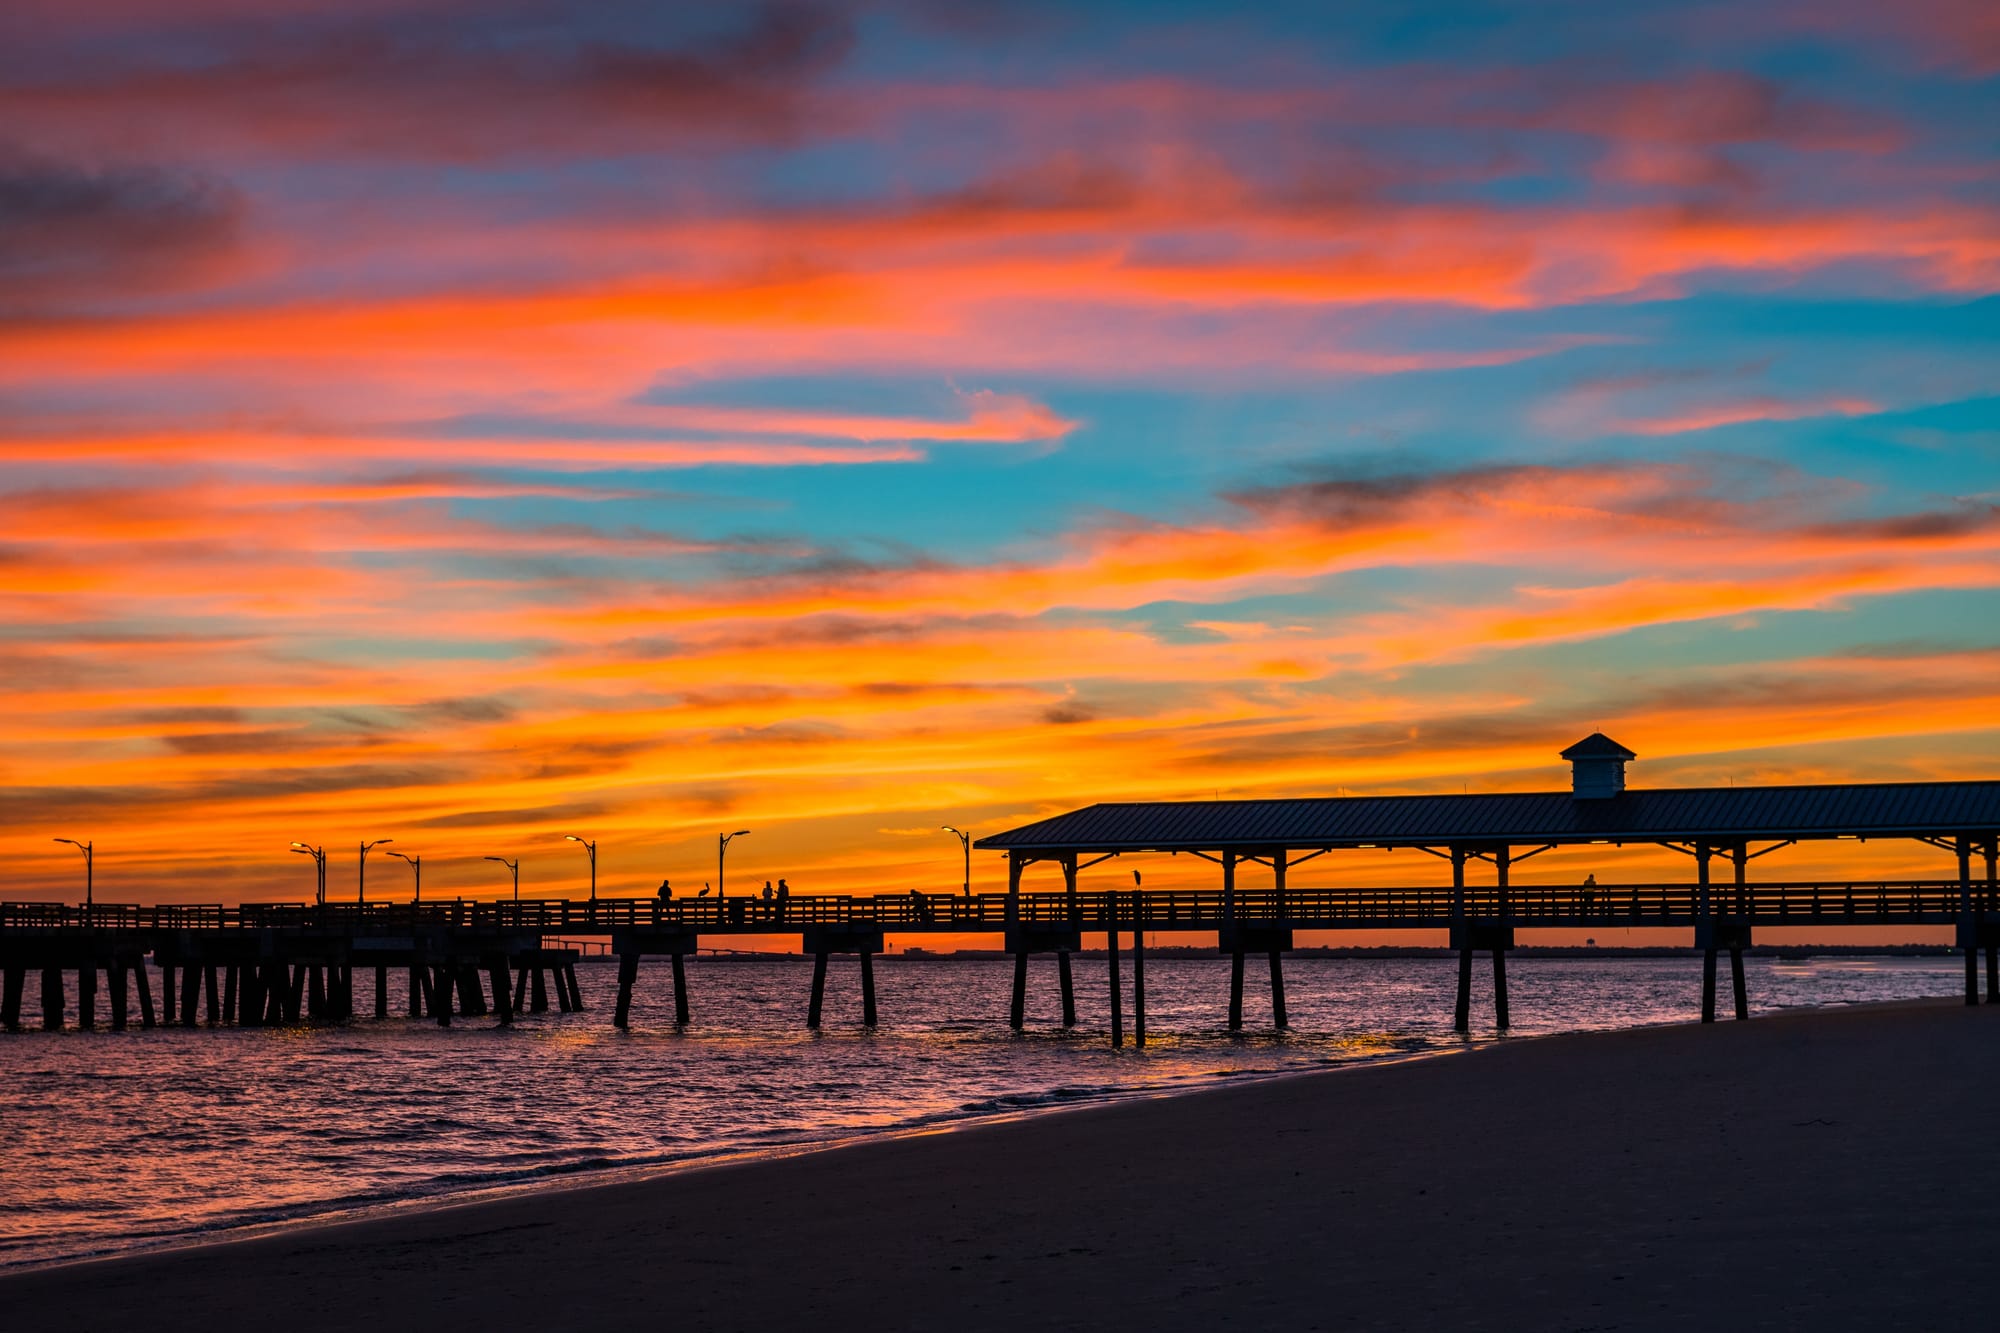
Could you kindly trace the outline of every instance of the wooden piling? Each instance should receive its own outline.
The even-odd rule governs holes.
[[[1132,895],[1134,924],[1132,953],[1133,977],[1134,1043],[1138,1049],[1146,1045],[1146,1027],[1143,914],[1142,894],[1136,889]]]
[[[548,1000],[546,986],[546,970],[539,963],[531,969],[531,1012],[540,1013],[546,1012],[548,1008]]]
[[[574,963],[564,963],[561,970],[566,981],[573,1011],[581,1012],[586,1008],[577,980]]]
[[[863,1022],[865,1027],[872,1028],[878,1026],[877,1006],[872,952],[864,948],[859,954],[860,968],[863,997]]]
[[[78,1005],[79,1029],[92,1032],[96,1026],[96,1000],[98,988],[97,966],[93,963],[86,963],[78,968]]]
[[[305,964],[293,964],[289,984],[284,999],[284,1018],[287,1023],[295,1024],[301,1021],[307,968]]]
[[[388,1010],[388,967],[378,964],[374,969],[374,1016],[377,1021],[386,1021]]]
[[[121,959],[113,959],[108,968],[110,995],[110,1018],[112,1031],[125,1031],[128,1025],[129,1012],[128,965]]]
[[[1277,1031],[1289,1030],[1289,1024],[1284,985],[1282,951],[1274,949],[1269,952],[1269,963],[1274,1024]]]
[[[629,1028],[629,1012],[632,989],[637,978],[639,963],[639,953],[620,954],[617,997],[614,1015],[614,1025],[621,1030]]]
[[[223,989],[223,1023],[234,1024],[239,1006],[241,981],[239,966],[233,963],[226,966]]]
[[[199,990],[201,978],[201,968],[191,964],[181,968],[180,1008],[179,1012],[180,1024],[185,1027],[197,1026]]]
[[[4,981],[0,981],[0,1025],[9,1031],[19,1031],[21,1002],[25,978],[25,968],[14,963],[4,967]]]
[[[1124,1043],[1124,1023],[1121,966],[1115,906],[1115,902],[1111,906],[1109,927],[1106,932],[1107,946],[1107,969],[1110,995],[1112,1044],[1114,1049],[1121,1049]]]
[[[1242,1030],[1243,995],[1245,955],[1241,949],[1234,949],[1231,954],[1231,967],[1228,1029],[1233,1032]]]
[[[1454,1017],[1454,1031],[1460,1034],[1469,1034],[1469,1023],[1474,951],[1468,941],[1459,948],[1458,981]]]
[[[674,990],[676,1025],[684,1028],[689,1023],[689,1007],[684,958],[680,953],[674,953],[671,957]]]
[[[139,998],[142,1028],[147,1029],[154,1027],[156,1018],[147,965],[142,956],[134,965],[134,978]],[[15,1008],[18,1008],[18,996]]]
[[[1061,1010],[1061,1027],[1074,1028],[1077,1023],[1071,957],[1069,950],[1058,951],[1058,967]]]
[[[1732,946],[1729,950],[1730,958],[1735,1016],[1740,1021],[1749,1019],[1743,957],[1743,952],[1740,947]]]
[[[1495,997],[1495,1023],[1498,1030],[1504,1032],[1510,1028],[1509,1004],[1506,971],[1506,948],[1500,944],[1492,950]]]
[[[427,1000],[438,1027],[450,1027],[453,1009],[454,969],[440,963],[429,970],[430,984]]]
[[[306,1016],[309,1021],[318,1022],[327,1018],[327,999],[324,974],[320,964],[312,964],[307,967],[307,999]]]
[[[475,964],[466,963],[457,970],[457,979],[462,1013],[468,1016],[483,1016],[487,1010],[482,984]]]
[[[161,1000],[163,1025],[172,1026],[177,1023],[176,1002],[175,969],[172,963],[163,961],[159,964],[162,981],[162,991]]]
[[[1980,1002],[1978,979],[1978,947],[1974,928],[1975,917],[1972,903],[1971,856],[1973,841],[1969,836],[1961,836],[1955,840],[1960,880],[1960,931],[1963,941],[1965,980],[1965,1004],[1976,1007]]]
[[[492,993],[492,1005],[500,1025],[511,1025],[513,1015],[508,970],[503,960],[490,965],[489,976]]]
[[[425,970],[415,965],[408,969],[407,1014],[411,1019],[424,1017],[424,1001],[426,989]]]
[[[217,1026],[222,1022],[222,1008],[218,973],[216,965],[209,963],[204,968],[204,980],[207,1009],[207,1025],[212,1027]]]
[[[61,969],[46,965],[41,972],[41,1000],[43,1029],[51,1031],[61,1030],[64,1018],[64,992]]]
[[[819,951],[814,954],[814,969],[811,986],[807,1025],[810,1030],[818,1030],[821,1025],[821,1020],[828,959],[828,954],[824,951]]]
[[[270,959],[265,962],[262,969],[263,983],[265,994],[265,1025],[270,1026],[282,1026],[287,1020],[288,1003],[291,993],[290,971],[288,965],[281,959]]]
[[[1715,1022],[1716,995],[1716,976],[1717,950],[1711,946],[1704,948],[1703,955],[1702,1005],[1701,1022],[1711,1023]]]
[[[256,960],[241,965],[238,1002],[238,1021],[241,1026],[248,1027],[262,1026],[265,998],[260,965]]]
[[[1010,1027],[1015,1031],[1021,1031],[1024,1026],[1025,996],[1028,965],[1028,953],[1018,950],[1015,954],[1015,966],[1010,1007]]]

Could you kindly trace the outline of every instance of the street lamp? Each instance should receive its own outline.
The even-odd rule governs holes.
[[[518,859],[510,861],[503,857],[489,855],[484,858],[489,861],[499,862],[508,868],[512,874],[513,882],[513,893],[514,901],[519,902],[519,890]]]
[[[66,838],[54,838],[55,842],[71,845],[79,849],[83,854],[86,864],[86,908],[90,907],[94,900],[94,847],[92,842],[81,842]]]
[[[399,852],[393,852],[388,855],[401,859],[412,865],[415,876],[415,894],[413,898],[413,903],[421,903],[421,855],[413,857]]]
[[[325,906],[326,896],[326,863],[324,848],[311,846],[294,840],[289,849],[296,854],[306,854],[314,859],[316,867],[316,903],[321,906]]]
[[[964,855],[964,883],[963,890],[964,896],[970,898],[970,872],[969,868],[970,834],[951,826],[941,826],[941,830],[955,834],[961,842]]]
[[[597,898],[596,880],[596,856],[597,846],[594,841],[586,841],[574,835],[565,835],[566,840],[577,842],[586,850],[589,858],[590,872],[590,899],[593,903]]]
[[[393,839],[382,839],[372,842],[359,843],[357,904],[365,904],[365,865],[367,853],[375,847],[393,841]]]
[[[734,838],[747,835],[750,830],[740,830],[726,835],[718,835],[718,859],[717,900],[721,901],[726,893],[726,882],[724,872],[727,847]]]

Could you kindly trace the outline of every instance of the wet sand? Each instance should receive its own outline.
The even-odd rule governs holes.
[[[1136,1328],[1682,1329],[1704,1320],[1719,1328],[1920,1329],[1991,1327],[2000,1298],[1987,1269],[2000,1239],[2000,1009],[1926,1002],[1763,1016],[1757,1021],[1524,1040],[1441,1058],[1315,1074],[595,1187],[526,1194],[0,1278],[0,1305],[14,1325],[210,1330],[256,1324],[296,1333],[416,1319],[424,1329],[709,1328],[931,1329]]]

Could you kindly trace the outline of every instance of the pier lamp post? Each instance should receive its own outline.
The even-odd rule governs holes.
[[[718,836],[718,859],[717,900],[721,901],[726,894],[726,883],[724,869],[728,845],[734,838],[749,834],[749,829]]]
[[[324,907],[326,900],[326,860],[323,846],[311,846],[294,840],[289,849],[296,854],[304,854],[312,857],[316,866],[316,904]]]
[[[596,856],[597,846],[594,841],[586,841],[574,835],[565,835],[566,840],[579,843],[586,851],[589,859],[590,875],[590,899],[593,903],[597,898],[596,878]]]
[[[357,904],[365,904],[365,866],[367,853],[375,847],[393,841],[393,839],[380,839],[373,842],[363,842],[359,844],[357,894]]]
[[[82,852],[86,865],[86,909],[93,905],[94,899],[94,844],[89,841],[81,842],[66,838],[55,838],[53,841],[74,846]]]
[[[953,833],[961,842],[964,855],[964,874],[963,895],[969,899],[970,893],[970,835],[952,826],[941,826],[941,830]]]
[[[518,858],[511,861],[503,857],[488,855],[484,859],[501,863],[509,869],[512,875],[514,901],[519,902],[519,891]]]
[[[401,859],[412,865],[415,876],[415,892],[412,903],[421,903],[421,855],[412,857],[399,852],[392,852],[387,855]]]

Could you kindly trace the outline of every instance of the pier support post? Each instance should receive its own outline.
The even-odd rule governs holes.
[[[1710,866],[1711,848],[1705,844],[1697,844],[1695,850],[1697,869],[1697,909],[1698,933],[1706,931],[1706,938],[1700,942],[1703,949],[1703,985],[1701,1022],[1706,1024],[1715,1022],[1715,1003],[1717,951],[1714,937],[1710,882]]]
[[[532,1013],[545,1013],[548,1008],[548,1001],[546,985],[546,969],[538,964],[533,967],[530,981]]]
[[[26,970],[21,966],[10,964],[4,968],[4,982],[0,984],[0,1025],[9,1031],[18,1031],[20,1026],[20,1010]]]
[[[53,1031],[62,1029],[64,1014],[64,992],[61,970],[56,967],[43,967],[41,975],[41,1000],[43,1029]]]
[[[86,963],[78,968],[78,997],[79,1029],[92,1032],[96,1026],[96,1002],[98,987],[97,969],[94,963]]]
[[[1245,956],[1241,948],[1231,952],[1231,964],[1228,1030],[1233,1032],[1240,1031],[1242,1027],[1243,992]]]
[[[820,1028],[828,960],[828,953],[822,950],[814,953],[814,967],[809,1004],[807,1025],[810,1030],[816,1031]]]
[[[165,1026],[173,1026],[177,1023],[175,977],[175,968],[171,962],[163,961],[159,964],[162,981],[162,1020]]]
[[[466,963],[457,970],[457,979],[460,1001],[461,1012],[468,1016],[483,1016],[486,1011],[485,999],[476,964]]]
[[[689,1005],[684,956],[677,952],[671,956],[674,991],[676,1023],[677,1027],[685,1027],[689,1021]]]
[[[1495,995],[1495,1024],[1497,1030],[1504,1033],[1511,1027],[1506,972],[1506,954],[1511,935],[1510,880],[1511,848],[1504,844],[1494,849],[1493,856],[1496,869],[1496,887],[1500,934],[1492,951]]]
[[[265,997],[259,962],[252,960],[241,965],[238,1002],[238,1023],[244,1027],[257,1027],[262,1025]],[[143,970],[140,975],[143,985]]]
[[[377,1021],[385,1021],[388,1013],[388,968],[384,965],[377,965],[374,969],[374,1016]]]
[[[112,1031],[125,1031],[128,1025],[129,1014],[128,968],[123,960],[113,960],[107,969],[110,993],[110,1023]]]
[[[1134,1043],[1136,1048],[1143,1048],[1146,1043],[1146,1027],[1143,916],[1143,901],[1141,893],[1136,888],[1133,894],[1133,981]]]
[[[430,970],[430,986],[427,1001],[439,1027],[450,1027],[453,1008],[454,971],[449,965],[437,965]]]
[[[1469,1033],[1469,1024],[1474,950],[1468,932],[1460,938],[1458,979],[1454,1015],[1454,1031],[1462,1035]],[[1466,850],[1455,845],[1451,850],[1453,881],[1453,919],[1455,928],[1466,931],[1465,882]]]
[[[489,970],[493,996],[493,1007],[500,1025],[510,1025],[513,1018],[508,970],[503,960],[494,962]]]
[[[639,955],[635,952],[620,954],[618,981],[618,990],[614,1015],[614,1025],[621,1030],[629,1028],[629,1012],[632,989],[638,975]]]
[[[181,968],[180,1010],[179,1014],[181,1026],[195,1027],[199,1018],[197,1013],[201,975],[201,968],[191,964]]]
[[[1124,1039],[1122,980],[1114,895],[1109,906],[1110,919],[1106,933],[1107,943],[1107,968],[1110,992],[1112,1045],[1115,1050],[1123,1047]]]
[[[266,994],[265,1013],[266,1026],[282,1026],[285,1022],[290,989],[289,971],[286,963],[278,959],[265,961],[262,969],[264,990]]]
[[[142,956],[136,963],[133,970],[139,999],[142,1029],[154,1028],[156,1019],[147,965]],[[18,994],[15,1007],[18,1009]]]
[[[425,973],[421,967],[413,966],[408,969],[407,1015],[411,1018],[421,1018],[424,1014]]]
[[[1960,883],[1960,910],[1965,972],[1965,1004],[1976,1007],[1980,1001],[1978,978],[1978,951],[1972,904],[1971,874],[1970,861],[1973,840],[1968,836],[1960,836],[1956,841],[1956,846]]]
[[[1023,950],[1017,950],[1014,956],[1015,964],[1010,1006],[1010,1028],[1018,1033],[1024,1028],[1025,996],[1028,965],[1028,954]]]
[[[528,979],[530,966],[524,963],[517,966],[514,974],[512,1003],[515,1012],[532,1012],[528,1007]]]
[[[1060,999],[1061,1005],[1061,1026],[1066,1029],[1074,1028],[1077,1024],[1071,957],[1069,950],[1061,950],[1057,954]]]
[[[207,1025],[212,1027],[220,1025],[223,1018],[218,974],[216,966],[211,963],[204,966],[204,979],[207,1010]]]
[[[308,979],[306,1017],[310,1021],[322,1021],[327,1018],[327,998],[323,968],[316,963],[307,968]]]
[[[1272,1008],[1275,1028],[1279,1031],[1285,1031],[1289,1029],[1281,950],[1271,950],[1268,955],[1269,961]]]
[[[561,970],[566,981],[573,1011],[584,1011],[586,1006],[577,982],[574,963],[564,963]]]
[[[223,990],[223,1023],[228,1024],[235,1024],[240,997],[240,970],[238,964],[228,964],[225,970]]]
[[[878,1016],[873,963],[873,955],[871,951],[864,949],[859,952],[859,958],[863,998],[863,1022],[865,1027],[872,1028],[878,1026]]]
[[[1742,947],[1733,945],[1729,948],[1735,1016],[1737,1020],[1741,1021],[1749,1019]]]

